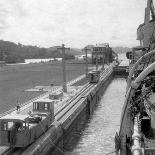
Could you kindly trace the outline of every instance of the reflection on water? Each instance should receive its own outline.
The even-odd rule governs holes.
[[[94,113],[89,119],[81,122],[82,126],[82,131],[76,129],[72,135],[70,135],[70,139],[65,146],[65,155],[104,155],[107,153],[114,151],[114,145],[113,141],[115,134],[115,133],[119,128],[121,111],[124,100],[126,81],[124,78],[115,78],[110,84],[104,94],[99,104],[98,104]]]

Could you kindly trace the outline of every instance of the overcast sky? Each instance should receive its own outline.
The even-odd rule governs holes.
[[[131,47],[140,44],[136,39],[136,30],[139,24],[143,23],[144,19],[144,9],[146,6],[146,0],[0,0],[0,39],[12,41],[17,43],[19,42],[23,44],[35,45],[43,47],[48,47],[58,45],[64,43],[68,46],[73,47],[82,47],[89,44],[93,44],[100,43],[109,42],[111,46],[126,46]]]

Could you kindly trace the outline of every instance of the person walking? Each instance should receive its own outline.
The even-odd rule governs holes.
[[[18,103],[16,107],[18,113],[19,111],[20,113],[20,104]]]

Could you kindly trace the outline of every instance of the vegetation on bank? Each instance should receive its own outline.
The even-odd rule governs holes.
[[[51,48],[46,48],[35,46],[27,45],[23,45],[19,43],[18,44],[12,43],[14,42],[0,40],[0,61],[4,61],[7,63],[17,63],[24,62],[25,59],[31,59],[54,58],[58,58],[62,57],[61,51],[56,49],[60,47],[61,46],[49,47]],[[85,52],[79,49],[75,48],[72,48],[68,51],[66,51],[66,59],[74,59],[75,57],[75,55],[85,54]],[[132,48],[124,47],[112,47],[113,51],[116,53],[125,53],[132,50],[130,49]],[[93,45],[87,45],[88,48],[92,49]],[[87,52],[91,54],[92,52],[92,50],[91,50]]]
[[[61,51],[57,50],[57,49],[59,46],[47,48],[43,48],[35,46],[25,45],[23,45],[19,43],[18,44],[12,43],[14,42],[0,40],[0,61],[5,61],[7,63],[15,63],[24,62],[25,59],[49,58],[58,58],[62,57]],[[74,59],[74,55],[66,53],[66,59]]]

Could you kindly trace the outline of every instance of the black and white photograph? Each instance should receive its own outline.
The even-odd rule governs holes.
[[[0,0],[0,155],[155,155],[155,0]]]

